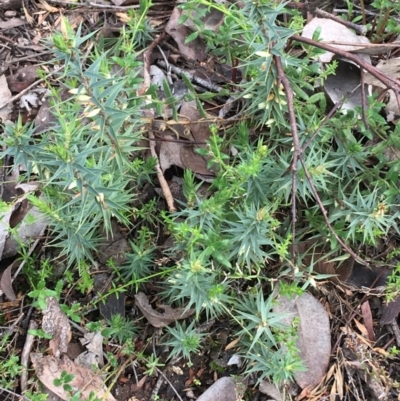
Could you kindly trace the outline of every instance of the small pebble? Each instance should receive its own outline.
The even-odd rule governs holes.
[[[15,17],[17,15],[17,11],[13,10],[9,10],[5,12],[4,15],[6,17]]]
[[[242,398],[246,390],[247,386],[247,382],[245,383],[237,376],[235,380],[233,377],[222,377],[210,386],[196,401],[235,401]]]
[[[186,392],[186,396],[191,399],[196,399],[196,397],[193,391],[191,390],[190,390]]]

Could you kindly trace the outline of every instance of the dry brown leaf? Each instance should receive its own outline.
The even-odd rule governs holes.
[[[331,336],[328,316],[325,310],[319,301],[309,293],[305,293],[300,296],[289,299],[285,297],[281,296],[276,299],[277,304],[274,308],[274,312],[280,314],[290,314],[282,319],[283,324],[290,325],[295,317],[299,317],[298,336],[297,346],[300,351],[300,356],[307,368],[305,372],[295,372],[294,377],[298,385],[303,389],[308,386],[312,388],[316,387],[323,378],[329,365],[331,346]]]
[[[99,331],[95,333],[86,333],[83,338],[80,339],[81,344],[86,346],[87,350],[91,353],[95,355],[98,366],[103,367],[104,365],[103,342],[103,338],[102,334]]]
[[[272,398],[272,400],[278,401],[282,401],[282,397],[280,389],[276,387],[276,385],[266,380],[262,380],[260,383],[259,387],[259,391],[262,393],[267,395]]]
[[[247,380],[242,378],[238,377],[237,378],[229,377],[222,377],[214,383],[202,394],[197,399],[197,401],[232,401],[241,400],[247,388]]]
[[[400,57],[394,58],[380,61],[376,66],[377,69],[385,73],[385,74],[393,79],[400,80]],[[388,92],[390,96],[385,108],[389,115],[388,120],[393,119],[392,115],[400,115],[400,106],[398,105],[396,96],[393,90],[389,90]],[[386,89],[386,86],[379,80],[368,73],[365,73],[365,83],[371,85],[374,92],[377,93],[381,92]]]
[[[3,273],[1,277],[0,284],[0,288],[4,293],[9,300],[12,301],[16,300],[16,296],[13,290],[12,285],[12,274],[11,276],[12,269],[14,264],[12,262],[12,264],[8,266],[6,270]]]
[[[209,140],[211,136],[210,126],[210,122],[202,121],[201,113],[198,110],[195,101],[191,101],[187,102],[182,102],[180,113],[181,116],[185,117],[186,121],[190,122],[189,128],[192,135],[195,141],[200,142],[205,142]]]
[[[367,338],[371,341],[375,342],[375,335],[373,327],[373,319],[369,301],[368,300],[361,304],[361,309],[365,326],[367,330]]]
[[[4,21],[0,21],[0,30],[4,30],[4,31],[23,25],[27,23],[27,21],[23,19],[19,18],[11,18],[9,19]]]
[[[10,226],[13,227],[12,223],[15,217],[21,219],[17,230],[18,242],[15,234],[7,238],[4,247],[2,255],[3,258],[7,258],[16,255],[19,249],[22,240],[25,243],[29,243],[32,239],[35,240],[43,235],[48,225],[48,218],[35,206],[29,209],[29,205],[26,201],[27,207],[24,214],[22,214],[23,210],[24,201],[19,202],[20,208],[16,208],[10,219]],[[18,216],[13,216],[18,213]]]
[[[4,250],[5,244],[6,241],[9,236],[9,223],[13,210],[14,212],[15,205],[13,204],[9,204],[8,206],[8,210],[4,211],[1,215],[0,224],[0,257],[1,259]]]
[[[8,101],[12,98],[12,94],[8,86],[7,80],[4,74],[0,76],[0,118],[2,122],[8,120],[10,115],[12,111],[12,108],[10,104],[8,104]]]
[[[122,12],[115,12],[114,14],[118,17],[121,22],[126,24],[127,23],[130,21],[131,21],[131,17],[126,13]]]
[[[380,325],[382,326],[388,324],[389,324],[395,319],[396,319],[400,312],[400,296],[397,296],[394,300],[384,305],[382,309],[382,315],[380,321]]]
[[[89,369],[81,367],[73,362],[68,357],[64,356],[61,360],[53,356],[46,356],[44,357],[40,354],[31,354],[31,360],[37,376],[44,386],[45,386],[63,400],[68,400],[72,397],[63,388],[63,386],[56,386],[54,383],[54,379],[59,379],[63,371],[73,375],[74,377],[69,384],[77,391],[81,391],[81,400],[85,400],[89,398],[91,392],[94,392],[99,399],[106,401],[116,401],[114,397],[108,392],[107,388],[101,378],[99,377]]]
[[[167,24],[165,30],[176,42],[181,53],[192,60],[203,61],[207,58],[206,50],[206,46],[204,42],[198,37],[194,40],[188,43],[185,43],[186,38],[192,33],[188,28],[183,25],[179,24],[179,19],[181,15],[181,11],[176,7],[175,7],[171,14],[170,19]]]
[[[39,66],[37,65],[28,65],[30,66],[23,67],[18,69],[15,74],[7,76],[8,85],[11,92],[16,92],[18,93],[25,89],[33,83],[39,78],[38,72]]]
[[[368,338],[368,332],[365,326],[356,319],[354,319],[354,323],[355,323],[358,329],[365,338]]]
[[[342,400],[343,398],[344,382],[342,372],[340,367],[338,365],[335,375],[335,382],[338,394],[340,399]]]
[[[163,172],[164,172],[173,165],[184,169],[184,164],[182,163],[180,153],[181,153],[181,149],[183,145],[182,143],[165,141],[161,143],[159,155],[159,160],[160,166]],[[173,140],[177,138],[167,134],[162,137],[168,139]]]
[[[345,51],[353,51],[358,49],[360,44],[368,44],[370,43],[369,39],[363,36],[359,36],[354,33],[348,28],[337,22],[330,19],[322,18],[313,18],[310,22],[306,24],[301,35],[307,38],[312,39],[315,32],[320,27],[320,33],[319,37],[322,43],[326,43],[329,42],[332,46]],[[316,56],[321,62],[326,63],[330,62],[335,55],[331,52],[324,52],[326,53]],[[369,56],[360,53],[360,57],[364,59],[365,61],[370,62]],[[351,45],[332,44],[332,42],[347,43],[353,43],[356,45]]]
[[[208,167],[206,159],[194,151],[193,146],[182,146],[180,150],[180,158],[185,169],[189,169],[195,173],[200,174],[206,176],[210,176],[214,177],[215,173],[210,169]]]
[[[194,314],[195,311],[192,309],[185,311],[185,308],[178,308],[174,309],[167,305],[156,305],[160,308],[164,310],[164,313],[157,312],[153,309],[144,293],[139,292],[139,293],[135,295],[136,305],[140,309],[142,313],[147,319],[154,327],[160,328],[164,327],[177,320],[184,319]]]
[[[71,328],[67,317],[60,307],[55,297],[48,297],[46,300],[47,307],[43,313],[42,328],[46,332],[54,337],[50,340],[50,347],[53,353],[56,357],[60,357],[61,354],[67,353],[69,343],[71,339]]]
[[[233,348],[237,345],[240,340],[240,337],[237,338],[229,343],[225,348],[225,351],[229,350]]]
[[[45,10],[46,11],[51,13],[55,13],[60,11],[59,8],[54,7],[49,4],[44,0],[39,0],[39,2],[38,7]]]
[[[206,121],[202,121],[201,115],[196,106],[196,102],[194,100],[189,102],[183,102],[181,107],[180,114],[186,118],[190,123],[190,132],[195,141],[201,143],[208,141],[211,135],[210,127],[210,123]],[[200,155],[195,151],[195,147],[189,146],[181,146],[180,159],[185,168],[189,169],[195,173],[205,176],[215,176],[215,172],[207,166],[209,158]],[[207,145],[196,145],[197,148],[204,147]]]
[[[215,32],[217,31],[224,20],[224,14],[220,11],[214,8],[210,7],[205,11],[206,6],[200,5],[199,4],[198,9],[201,10],[202,15],[200,18],[204,25],[204,30],[211,30]],[[182,13],[184,16],[188,15],[189,17],[184,23],[184,25],[193,31],[199,30],[193,20],[198,19],[198,11],[195,9],[189,11],[184,9]],[[226,2],[226,0],[218,1],[220,4]]]

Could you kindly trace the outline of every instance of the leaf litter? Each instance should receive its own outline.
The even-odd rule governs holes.
[[[282,312],[292,311],[299,319],[299,338],[300,348],[309,369],[307,373],[298,375],[296,379],[302,390],[300,398],[321,399],[331,382],[330,397],[338,395],[342,400],[346,384],[345,380],[357,375],[359,380],[367,385],[376,399],[387,397],[387,386],[382,378],[376,378],[372,373],[379,370],[377,354],[369,344],[376,328],[371,323],[371,306],[369,302],[362,303],[363,323],[353,318],[353,326],[337,321],[332,325],[343,333],[346,346],[341,351],[342,365],[335,363],[329,370],[331,332],[329,326],[328,314],[319,302],[309,293],[301,299],[281,300]],[[73,361],[65,355],[71,338],[71,330],[69,320],[61,310],[55,298],[46,299],[47,308],[44,312],[42,328],[53,337],[49,344],[52,355],[31,354],[36,374],[43,384],[63,399],[67,400],[69,396],[60,386],[54,387],[54,379],[59,379],[63,371],[74,375],[73,386],[82,391],[85,398],[93,391],[100,397],[104,396],[106,400],[114,400],[102,378],[87,366],[94,364],[103,365],[103,338],[100,332],[92,333],[81,339],[88,349],[85,353],[86,366],[82,367],[77,361]],[[164,115],[153,121],[151,125],[164,124],[166,128],[160,132],[158,155],[164,173],[173,166],[193,171],[201,180],[203,174],[212,180],[215,175],[206,158],[196,153],[195,148],[202,148],[210,136],[209,126],[213,120],[212,114],[204,118],[196,103],[183,101],[180,106],[179,119],[173,120],[173,110],[166,110]],[[320,35],[323,42],[353,52],[374,55],[396,48],[396,43],[379,45],[371,44],[366,38],[354,34],[342,25],[326,20],[314,18],[303,31],[304,37],[312,37],[318,27],[322,27]],[[194,32],[190,22],[179,24],[181,10],[174,8],[165,29],[172,37],[179,49],[179,56],[194,62],[203,61],[207,58],[207,50],[201,35],[187,44],[187,38]],[[150,305],[147,295],[138,292],[135,297],[137,307],[152,326],[162,328],[178,320],[188,318],[194,312],[183,308],[173,308],[167,305],[156,305],[165,311],[160,313]],[[335,295],[336,299],[329,303],[331,317],[345,309],[344,315],[351,313],[354,287],[346,288],[346,284],[354,284],[346,279],[361,268],[350,259],[343,271],[345,279],[336,287],[340,293],[333,291],[325,296],[329,299]],[[335,81],[325,84],[324,88],[334,102],[357,86],[358,72],[356,68],[342,60],[347,65],[344,70],[339,70]],[[18,80],[18,73],[23,73],[22,69],[12,74],[0,76],[0,87],[3,103],[11,99],[10,83],[13,92],[19,93],[36,80],[36,75],[32,74],[33,80],[26,76]],[[223,378],[216,381],[199,399],[210,400],[218,391],[222,394],[216,399],[235,399],[245,389],[233,389],[231,379],[228,386],[217,391],[216,386],[228,380]],[[40,90],[21,97],[21,105],[28,114],[37,112],[42,100]],[[0,284],[8,299],[16,302],[17,298],[12,288],[12,270],[15,266],[11,265],[3,272]],[[217,30],[222,21],[221,15],[211,11],[203,18],[206,28]],[[38,133],[52,121],[49,104],[44,102],[39,112],[44,114],[42,127],[37,120]],[[154,83],[161,87],[167,76],[153,65],[151,75]],[[394,74],[398,66],[393,59],[382,62],[378,67],[389,74]],[[10,19],[3,23],[3,33],[7,35],[7,30],[26,24],[25,20]],[[375,93],[381,94],[385,88],[367,74],[365,81]],[[381,323],[392,322],[398,314],[398,308],[392,307],[382,316]],[[2,220],[7,228],[15,209],[15,204],[5,212]],[[356,93],[356,102],[345,102],[343,109],[351,110],[360,105],[360,93]],[[8,120],[13,110],[10,104],[0,110],[2,121]],[[26,51],[32,53],[44,50],[40,45],[24,43]],[[326,274],[338,273],[328,262],[318,263]],[[59,9],[42,1],[42,9],[48,13],[57,13]],[[388,114],[399,115],[398,107],[389,101],[387,108]],[[67,15],[74,27],[84,20],[83,14],[75,17]],[[370,368],[366,373],[361,364],[367,357],[371,362]],[[44,224],[30,239],[38,238],[43,235]],[[131,1],[112,0],[115,5],[130,5]],[[332,56],[327,53],[319,60],[326,63],[331,60]],[[35,64],[26,67],[28,72],[36,69]],[[320,254],[325,258],[327,250],[321,249]],[[8,236],[6,227],[3,232],[4,241]],[[175,367],[175,371],[182,375],[182,369]],[[62,27],[61,18],[54,22]],[[187,71],[188,75],[197,70],[193,68]],[[350,80],[349,71],[356,74]],[[211,79],[211,85],[217,85],[217,81]],[[236,339],[230,342],[234,348]],[[278,399],[280,395],[274,394],[273,398]],[[188,88],[184,88],[184,93],[188,93]],[[334,301],[345,304],[339,306]],[[93,12],[94,19],[99,17]],[[394,96],[389,92],[391,101]],[[106,263],[106,256],[101,262]],[[115,258],[117,264],[122,262]],[[361,284],[354,286],[361,288]],[[235,394],[230,396],[232,390]]]

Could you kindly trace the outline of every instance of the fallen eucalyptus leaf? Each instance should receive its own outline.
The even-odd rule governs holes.
[[[377,69],[383,72],[388,76],[394,79],[400,80],[400,57],[386,60],[381,60],[376,66]],[[393,115],[400,116],[400,108],[397,102],[396,96],[393,90],[388,91],[389,96],[389,100],[385,107],[386,110],[389,115],[388,117],[389,121],[394,118]],[[382,92],[388,88],[384,85],[381,81],[374,77],[369,73],[365,73],[365,83],[371,85],[372,85],[372,92],[377,93]]]
[[[81,367],[73,362],[66,356],[61,359],[51,356],[44,357],[40,354],[31,354],[31,360],[37,376],[42,383],[46,387],[62,399],[68,401],[72,396],[61,386],[57,386],[53,383],[55,379],[60,379],[62,372],[73,375],[73,379],[68,384],[77,391],[81,391],[81,400],[87,400],[92,392],[100,399],[104,401],[116,401],[114,397],[109,393],[106,386],[99,376],[89,369]]]
[[[298,385],[302,388],[309,386],[312,388],[316,387],[324,376],[329,365],[331,346],[331,336],[329,323],[329,319],[327,313],[319,301],[309,293],[305,293],[300,296],[289,299],[283,296],[279,296],[276,300],[277,304],[273,309],[274,313],[282,314],[290,314],[282,319],[282,323],[290,326],[296,316],[299,320],[297,346],[300,352],[300,356],[308,370],[301,372],[295,372],[294,377]]]
[[[353,51],[358,50],[360,44],[364,45],[370,43],[369,39],[363,36],[358,36],[348,28],[337,22],[326,18],[313,18],[310,22],[306,24],[301,35],[307,38],[312,39],[316,30],[320,28],[319,40],[320,38],[321,43],[328,43],[335,48],[347,51]],[[317,56],[319,60],[324,63],[330,62],[335,55],[331,52],[326,52]],[[364,54],[360,54],[359,57],[370,63],[370,57]],[[339,44],[342,42],[347,44]]]
[[[239,377],[222,377],[209,387],[196,401],[232,401],[241,400],[247,388],[247,383]]]
[[[282,397],[281,392],[274,384],[266,380],[262,380],[260,383],[259,387],[259,391],[264,394],[268,395],[270,398],[271,396],[274,401],[282,401]]]
[[[8,120],[10,115],[12,111],[12,108],[10,104],[8,104],[8,101],[12,98],[12,94],[8,86],[7,80],[5,76],[6,75],[1,75],[0,78],[0,100],[1,98],[0,105],[0,118],[3,123],[7,120]]]
[[[135,295],[136,305],[140,309],[142,313],[147,319],[154,327],[160,328],[164,327],[177,320],[184,319],[196,312],[192,309],[185,311],[185,308],[178,308],[174,309],[167,305],[158,305],[158,307],[163,309],[164,313],[156,312],[151,306],[145,294],[141,292]]]
[[[80,339],[81,344],[86,346],[88,353],[94,355],[96,362],[95,366],[104,367],[103,341],[103,337],[100,331],[95,332],[97,333],[86,333],[83,338]],[[84,366],[80,362],[79,365]],[[81,353],[83,354],[87,355],[87,353]]]
[[[181,160],[180,151],[181,153],[182,143],[173,142],[175,138],[171,135],[164,135],[164,138],[168,140],[172,140],[171,142],[167,141],[161,143],[160,150],[159,158],[160,166],[163,172],[164,172],[172,166],[176,166],[181,168],[185,168]]]
[[[165,27],[165,31],[174,39],[177,44],[180,51],[183,55],[193,60],[201,61],[205,60],[207,56],[206,51],[206,46],[204,42],[198,37],[186,44],[187,37],[192,33],[185,25],[179,24],[179,20],[181,16],[181,12],[176,6],[171,14],[170,19]]]
[[[12,269],[14,264],[11,264],[3,273],[1,277],[0,284],[0,288],[4,293],[6,296],[10,301],[14,301],[16,298],[16,296],[13,290],[12,285],[12,274],[11,276]]]
[[[384,305],[382,309],[382,313],[380,321],[380,325],[382,326],[388,324],[392,322],[396,319],[400,312],[400,296],[397,296],[394,300]]]

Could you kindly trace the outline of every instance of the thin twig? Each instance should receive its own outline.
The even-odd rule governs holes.
[[[360,9],[358,10],[353,10],[353,13],[361,14],[367,16],[379,17],[379,14],[380,13],[367,10],[362,10],[360,6],[359,8],[357,5],[354,5],[354,7]],[[338,13],[346,13],[349,11],[346,9],[339,9],[335,8],[333,11],[333,12]],[[396,18],[396,16],[394,16],[390,17],[398,22],[400,22],[400,18]]]
[[[15,41],[3,35],[0,35],[0,39],[12,44],[15,44]]]
[[[158,45],[157,46],[157,47],[161,54],[163,58],[165,63],[168,66],[166,67],[167,73],[167,80],[170,85],[173,85],[173,82],[171,76],[171,70],[170,65],[166,56],[162,48]]]
[[[52,3],[60,5],[66,5],[64,6],[71,5],[77,7],[89,7],[87,6],[102,8],[106,7],[112,9],[119,11],[119,10],[122,11],[130,9],[136,9],[140,7],[139,5],[134,5],[122,7],[120,6],[114,6],[108,5],[98,4],[94,2],[90,2],[89,4],[85,2],[75,2],[71,1],[55,0],[46,0],[50,3]]]
[[[162,170],[160,164],[155,148],[156,144],[156,140],[153,132],[150,129],[148,132],[150,147],[151,154],[157,161],[155,168],[156,168],[157,175],[159,182],[170,212],[173,212],[177,210],[174,204],[174,200],[170,189],[166,181]],[[142,87],[137,91],[139,95],[144,95],[151,83],[150,70],[150,64],[151,54],[153,50],[158,44],[165,36],[164,31],[160,36],[156,38],[145,52],[144,55],[144,69],[143,67],[144,81]],[[148,110],[143,113],[147,113],[146,117],[154,118],[154,110]]]
[[[296,191],[297,169],[298,160],[302,153],[298,134],[296,118],[294,108],[294,95],[288,79],[283,70],[283,69],[280,57],[274,56],[275,63],[279,78],[284,88],[286,93],[289,118],[294,149],[293,158],[291,166],[292,176],[292,195],[291,199],[292,223],[292,241],[295,242],[296,234]],[[296,251],[294,245],[291,250],[292,256],[292,262],[295,263],[296,259]]]
[[[392,329],[396,342],[397,346],[400,347],[400,330],[397,322],[395,318],[390,324],[390,326]]]
[[[280,58],[276,56],[274,56],[275,63],[277,68],[279,78],[281,81],[286,93],[292,137],[293,138],[294,152],[291,166],[292,176],[292,225],[293,241],[295,241],[296,206],[296,185],[297,163],[300,160],[309,183],[315,198],[322,213],[325,221],[331,232],[335,238],[346,251],[356,260],[363,265],[367,265],[367,263],[358,256],[337,234],[329,221],[327,212],[320,198],[304,161],[298,134],[295,112],[294,111],[294,96],[289,81],[284,72]],[[292,247],[292,255],[293,263],[295,260],[295,247]]]
[[[167,142],[180,143],[184,144],[188,146],[199,145],[207,145],[207,142],[203,141],[198,141],[184,140],[167,138],[156,135],[156,141]],[[165,131],[156,131],[160,133],[165,133]],[[156,132],[155,130],[152,131]]]
[[[362,35],[366,34],[367,30],[366,26],[356,24],[351,22],[352,21],[347,21],[343,19],[325,11],[317,8],[315,11],[315,15],[321,18],[327,18],[339,23],[351,29],[353,29],[357,32]]]
[[[21,57],[16,57],[9,61],[5,61],[0,70],[2,72],[6,71],[9,66],[15,63],[16,63],[28,60],[35,58],[39,59],[42,56],[47,55],[53,53],[50,51],[45,51],[43,52],[27,56]]]
[[[120,376],[124,371],[126,368],[132,361],[135,356],[133,353],[132,355],[128,357],[128,358],[119,368],[113,379],[109,385],[108,384],[107,390],[104,395],[102,399],[102,401],[105,401],[110,398],[109,397],[111,390],[115,385],[117,382]]]
[[[22,398],[21,397],[21,395],[14,392],[8,389],[1,387],[0,386],[0,391],[4,391],[16,397]]]
[[[166,181],[159,162],[155,148],[156,143],[154,134],[150,129],[148,132],[150,144],[150,150],[153,157],[157,160],[156,167],[157,176],[163,193],[168,206],[169,212],[173,212],[177,210],[174,204],[174,200],[170,189]]]
[[[364,26],[355,24],[349,21],[344,20],[339,17],[336,16],[321,9],[317,8],[315,10],[311,11],[312,14],[318,17],[330,19],[343,25],[354,30],[362,35],[363,35],[367,32],[367,28]],[[285,6],[289,8],[303,9],[307,9],[307,5],[303,3],[291,2],[290,2]]]
[[[331,354],[335,354],[338,347],[343,336],[344,336],[344,332],[342,331],[341,331],[337,340],[332,349]],[[384,271],[383,267],[380,272],[370,286],[370,290],[371,289],[375,288]],[[351,314],[350,316],[345,322],[344,326],[347,327],[357,314],[357,310],[354,310]],[[369,295],[365,293],[359,303],[360,306],[363,302],[365,302]]]
[[[32,334],[28,331],[22,353],[21,354],[21,364],[22,368],[20,381],[21,393],[25,392],[27,388],[28,376],[28,372],[29,358],[33,345],[36,336]],[[29,330],[36,330],[38,327],[37,321],[31,320],[29,324]]]
[[[366,130],[369,130],[369,127],[367,115],[367,98],[365,90],[365,76],[364,71],[362,68],[360,77],[361,81],[361,96],[362,114],[362,118]]]
[[[164,379],[164,377],[160,375],[154,387],[150,397],[150,401],[155,401],[158,395],[158,393],[163,383]]]
[[[223,89],[222,87],[197,76],[191,73],[173,65],[170,65],[170,67],[171,71],[180,76],[184,73],[188,78],[188,79],[209,90],[218,93],[222,91]],[[164,61],[163,60],[159,60],[155,63],[159,66],[165,69],[168,67]]]
[[[397,102],[400,108],[400,82],[393,78],[383,72],[360,58],[356,55],[350,52],[328,45],[324,43],[314,41],[314,40],[297,35],[292,35],[292,39],[296,41],[320,48],[338,55],[351,61],[363,68],[373,76],[384,84],[384,85],[393,90],[396,96]]]
[[[314,185],[314,183],[308,170],[305,162],[302,156],[300,156],[300,161],[303,167],[305,174],[310,185],[315,198],[322,213],[326,224],[333,235],[340,245],[358,262],[363,265],[368,265],[368,263],[359,257],[336,233],[329,220],[327,211],[324,206],[322,202]]]
[[[20,92],[16,95],[5,101],[4,103],[0,104],[0,109],[4,107],[10,103],[14,102],[16,100],[20,99],[24,94],[28,92],[39,84],[45,81],[45,78],[41,78]]]
[[[144,80],[142,86],[138,91],[138,95],[141,96],[145,94],[151,83],[150,69],[151,55],[155,47],[165,38],[166,34],[165,30],[154,40],[153,41],[144,53],[143,56],[143,60],[144,64],[143,69]]]
[[[320,131],[324,126],[331,118],[339,108],[341,108],[345,101],[358,89],[359,85],[353,89],[350,93],[346,94],[341,101],[337,102],[334,106],[325,117],[321,123],[308,141],[302,148],[302,154],[307,149],[314,140]]]
[[[180,401],[184,401],[183,400],[176,389],[175,388],[166,376],[160,369],[156,367],[157,372],[159,373],[170,386],[172,390],[173,390],[177,397]]]

